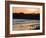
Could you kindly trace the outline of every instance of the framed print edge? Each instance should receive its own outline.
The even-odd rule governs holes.
[[[40,3],[30,2],[25,2],[13,1],[5,1],[5,37],[12,37],[25,36],[29,36],[40,35],[44,35],[45,33],[45,4],[44,3]],[[43,20],[42,24],[43,22],[42,26],[43,24],[42,29],[42,33],[29,33],[17,34],[10,34],[10,4],[16,4],[29,5],[38,5],[43,6],[43,10],[42,8],[43,12],[43,17],[42,15],[43,19]]]

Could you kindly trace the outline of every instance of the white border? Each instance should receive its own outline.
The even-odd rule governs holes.
[[[42,32],[42,14],[43,16],[42,11],[42,6],[38,6],[30,5],[22,5],[14,4],[10,4],[10,34],[17,34],[28,33],[37,33]],[[28,30],[24,31],[26,30],[20,31],[12,31],[12,7],[29,7],[40,8],[40,30]]]

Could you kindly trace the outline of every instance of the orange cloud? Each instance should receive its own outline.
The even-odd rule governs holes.
[[[19,8],[13,7],[13,13],[18,13],[22,12],[22,13],[26,14],[37,13],[35,14],[40,13],[40,9],[36,8]]]

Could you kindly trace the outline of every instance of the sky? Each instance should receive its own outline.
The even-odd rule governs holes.
[[[13,7],[13,13],[21,13],[21,12],[25,14],[29,14],[36,13],[34,14],[40,13],[40,8],[33,8],[21,7]]]

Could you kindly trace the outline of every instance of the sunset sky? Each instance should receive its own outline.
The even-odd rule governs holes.
[[[25,14],[29,14],[36,13],[34,14],[40,13],[40,9],[38,8],[26,8],[22,7],[24,8],[20,7],[22,8],[18,7],[13,7],[13,13],[20,13],[21,12]]]

